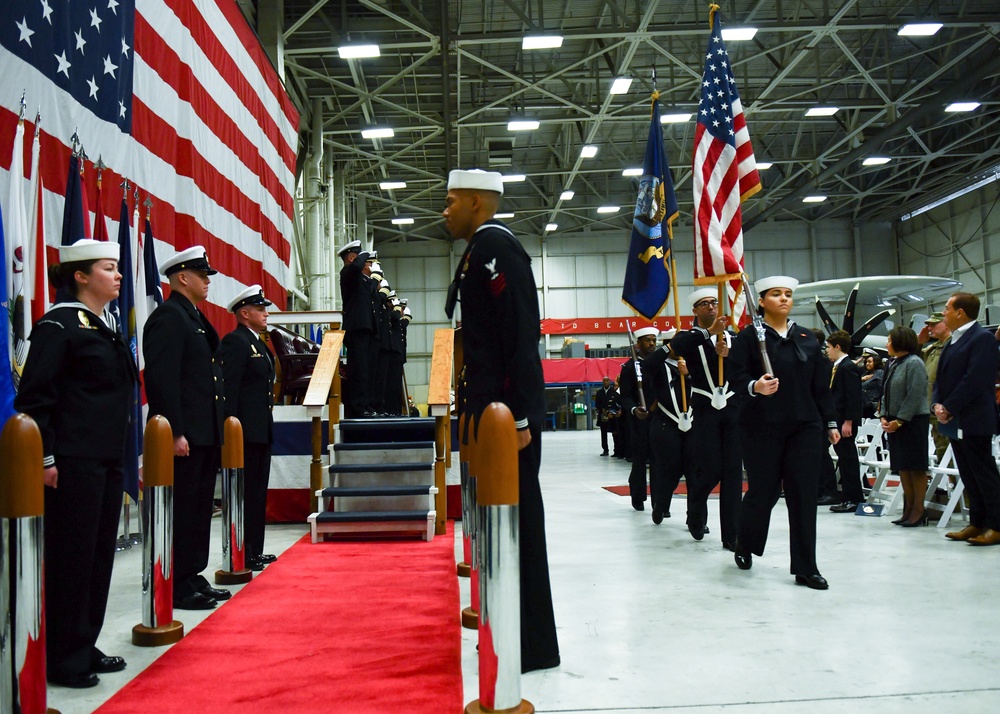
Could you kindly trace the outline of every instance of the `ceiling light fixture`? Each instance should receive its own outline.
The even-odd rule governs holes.
[[[584,145],[581,149],[581,158],[592,158],[596,156],[598,152],[598,147],[594,145]]]
[[[370,128],[362,130],[361,135],[362,133],[363,138],[370,139],[390,138],[394,136],[394,130],[390,127],[370,127]]]
[[[553,35],[537,35],[533,36],[526,36],[522,38],[522,50],[545,49],[558,48],[562,46],[563,40],[563,36]]]
[[[747,41],[753,39],[758,31],[758,28],[752,27],[741,27],[733,28],[722,28],[722,36],[725,41]]]
[[[346,59],[374,58],[380,56],[380,50],[379,45],[369,44],[367,45],[352,45],[342,46],[338,48],[338,53],[341,59]]]
[[[502,183],[509,183],[522,182],[526,180],[526,175],[522,174],[513,174],[509,175],[502,175]]]
[[[515,214],[512,212],[505,212],[501,213],[495,213],[493,217],[500,219],[506,219],[513,218]]]
[[[933,36],[944,26],[940,23],[908,23],[899,29],[898,36]]]
[[[609,91],[610,94],[614,95],[627,93],[633,81],[632,77],[616,77],[614,80]]]
[[[558,228],[558,224],[554,223],[547,223],[545,227],[545,231],[548,232],[553,232],[557,230]]]
[[[946,196],[902,216],[900,220],[905,221],[922,213],[926,212],[998,180],[1000,180],[1000,166],[993,168],[994,173],[964,188],[958,190]]]
[[[839,107],[831,106],[821,106],[819,107],[813,107],[806,111],[805,116],[810,117],[822,116],[823,117],[834,115],[839,109]]]
[[[624,177],[643,176],[643,168],[628,168],[622,171],[622,176]]]
[[[389,190],[402,189],[406,188],[406,183],[399,181],[386,181],[378,183],[381,190]]]
[[[945,111],[951,113],[972,111],[976,109],[980,106],[980,102],[971,101],[969,102],[954,102],[946,107]]]
[[[576,193],[572,190],[564,190],[561,194],[559,200],[562,201],[569,201],[573,199]]]
[[[676,123],[684,123],[690,121],[692,114],[690,113],[673,113],[661,115],[660,120],[661,124]]]
[[[395,225],[410,225],[414,223],[414,219],[410,217],[397,217],[391,219],[391,223]]]
[[[620,206],[601,206],[597,208],[597,213],[602,214],[609,214],[616,213],[620,210]]]
[[[872,156],[864,159],[862,163],[865,166],[876,166],[883,165],[891,161],[891,157]]]
[[[508,122],[507,129],[512,132],[523,131],[531,131],[539,128],[540,124],[537,120],[512,120]]]
[[[823,202],[827,200],[827,196],[823,195],[813,195],[811,196],[807,196],[802,199],[802,203],[819,203]]]
[[[758,162],[755,167],[759,170],[764,170],[769,169],[773,166],[773,162]]]

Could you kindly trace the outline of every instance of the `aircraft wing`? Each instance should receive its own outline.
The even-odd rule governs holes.
[[[948,296],[963,287],[959,281],[940,277],[928,276],[873,276],[869,277],[828,280],[799,284],[793,295],[800,305],[819,297],[824,303],[845,304],[853,288],[858,285],[857,305],[876,307],[890,307],[903,303],[913,302],[917,303],[932,302]]]

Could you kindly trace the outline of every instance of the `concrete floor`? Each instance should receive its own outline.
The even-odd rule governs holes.
[[[739,571],[719,542],[717,500],[710,501],[710,535],[696,543],[684,527],[685,498],[674,497],[672,518],[655,527],[648,511],[633,512],[628,498],[614,495],[601,487],[627,483],[629,463],[601,457],[598,432],[562,432],[544,434],[542,484],[547,512],[548,544],[562,667],[522,676],[522,696],[540,712],[617,714],[749,712],[753,714],[927,712],[996,713],[1000,708],[1000,677],[994,657],[1000,646],[1000,548],[976,548],[946,541],[940,528],[895,528],[886,519],[834,514],[821,507],[818,513],[818,563],[831,588],[823,592],[796,586],[788,570],[788,527],[783,501],[775,507],[767,553],[747,572]],[[118,554],[107,621],[99,644],[107,653],[125,656],[130,665],[124,673],[103,675],[99,687],[79,692],[51,686],[48,704],[66,714],[90,713],[165,650],[133,648],[129,638],[139,616],[140,554],[134,549]],[[476,633],[463,630],[463,666],[466,702],[478,698]],[[268,526],[266,551],[280,554],[307,531],[305,525]],[[189,631],[209,614],[179,611],[178,615]],[[461,581],[463,606],[468,604],[468,581]]]

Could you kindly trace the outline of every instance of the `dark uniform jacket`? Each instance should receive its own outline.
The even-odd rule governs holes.
[[[103,320],[79,302],[55,304],[35,325],[30,337],[30,349],[14,408],[34,418],[41,433],[46,467],[53,465],[56,456],[108,459],[122,459],[130,415],[131,397],[138,375],[132,353],[119,332],[108,327]]]
[[[617,390],[611,385],[606,391],[602,385],[597,391],[595,395],[595,405],[598,417],[601,423],[609,423],[620,414],[621,408],[620,396]]]
[[[711,394],[718,385],[718,357],[712,335],[704,328],[696,326],[689,330],[679,331],[671,342],[671,346],[676,354],[684,358],[690,374],[685,379],[691,383],[693,398],[696,404],[703,404],[710,408],[711,396],[705,396],[704,392]],[[724,360],[723,379],[730,384],[729,391],[735,388],[728,372],[728,355]],[[706,375],[702,355],[702,351],[708,364],[711,383]],[[726,331],[731,345],[735,335]]]
[[[245,443],[271,444],[273,440],[273,393],[275,374],[274,359],[265,343],[242,324],[222,339],[217,356],[224,376],[225,394],[225,417],[234,416],[241,422]]]
[[[501,401],[511,410],[518,428],[532,426],[540,429],[545,416],[544,379],[539,355],[540,323],[536,286],[528,254],[505,225],[494,219],[483,224],[472,237],[458,267],[457,275],[462,309],[462,328],[465,364],[465,386],[463,394],[469,413],[478,415],[490,402]]]
[[[846,420],[852,420],[855,429],[861,424],[862,415],[861,369],[848,357],[844,357],[835,367],[836,371],[833,375],[831,389],[834,406],[834,412],[838,421],[838,425]]]
[[[348,331],[374,331],[376,326],[374,307],[372,300],[372,279],[362,273],[368,253],[362,251],[352,263],[344,266],[340,272],[340,285],[343,304],[343,330]]]
[[[631,415],[633,409],[640,406],[637,377],[634,359],[630,359],[623,364],[619,378],[620,399],[623,413]],[[655,399],[650,388],[650,384],[646,381],[644,365],[640,362],[640,371],[643,376],[643,394],[647,409],[656,408],[652,403]]]
[[[647,395],[654,395],[657,406],[655,410],[663,414],[664,409],[678,419],[684,410],[685,402],[690,409],[692,396],[692,380],[686,375],[683,383],[686,400],[682,399],[681,376],[676,361],[668,357],[669,353],[664,347],[659,347],[643,361],[644,390]],[[677,405],[675,410],[674,403],[675,399]]]
[[[994,335],[977,323],[973,323],[956,342],[954,336],[943,349],[938,364],[937,378],[934,385],[932,403],[941,403],[956,421],[955,426],[970,435],[989,435],[998,433],[997,416],[994,387],[998,364],[998,349]]]
[[[224,394],[222,372],[214,358],[219,342],[216,330],[188,299],[174,290],[167,300],[153,311],[147,321],[144,332],[145,382],[150,416],[160,414],[168,420],[175,439],[183,435],[193,447],[221,445],[224,416]]]
[[[766,345],[775,376],[779,379],[779,389],[771,396],[751,395],[749,385],[764,374],[757,333],[753,327],[742,330],[736,339],[730,353],[731,377],[730,382],[737,398],[743,400],[741,419],[744,423],[821,422],[828,428],[837,428],[829,386],[829,361],[822,353],[820,344],[810,331],[789,322],[787,336],[783,338],[770,326],[764,325]]]

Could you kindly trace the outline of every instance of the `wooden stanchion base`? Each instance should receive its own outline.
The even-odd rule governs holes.
[[[468,563],[464,562],[457,563],[457,575],[460,577],[466,578],[470,577],[471,567]]]
[[[153,628],[147,627],[140,624],[135,626],[132,631],[132,643],[137,646],[146,647],[153,647],[169,645],[180,641],[184,635],[184,624],[174,619],[169,625]]]
[[[246,583],[252,581],[253,573],[248,568],[240,571],[232,571],[234,572],[220,570],[215,572],[215,584],[224,585],[234,585]]]
[[[47,714],[61,714],[59,710],[54,709],[50,708],[47,708],[46,713]]]
[[[462,626],[467,629],[476,630],[478,629],[479,623],[478,612],[469,607],[462,610]]]
[[[480,704],[480,700],[477,699],[467,705],[464,710],[465,714],[535,714],[535,709],[532,703],[522,699],[519,705],[513,708],[498,710],[486,709]]]

